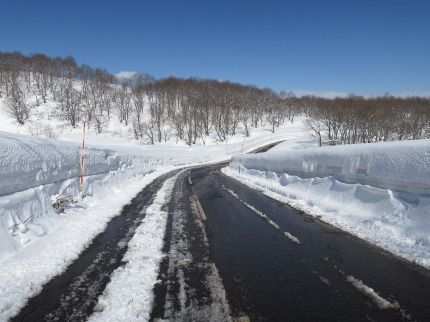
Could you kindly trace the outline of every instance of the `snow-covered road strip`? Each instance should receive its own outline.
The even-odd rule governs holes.
[[[100,296],[94,314],[90,317],[89,321],[145,321],[149,320],[153,299],[153,289],[154,285],[157,281],[157,276],[160,262],[163,256],[162,249],[168,214],[163,208],[172,192],[174,184],[181,172],[166,181],[158,192],[153,203],[147,208],[145,217],[128,245],[128,249],[123,259],[127,264],[117,269],[113,274],[110,282],[107,286],[102,296]]]
[[[79,202],[79,206],[68,210],[64,220],[64,224],[56,228],[56,230],[44,236],[36,243],[30,244],[19,253],[1,263],[0,272],[0,320],[4,321],[17,314],[29,298],[39,293],[46,282],[66,269],[90,243],[95,236],[104,230],[108,221],[119,214],[123,205],[127,203],[142,189],[159,176],[177,167],[168,166],[141,177],[132,177],[122,182],[120,186],[116,186],[106,189],[106,194],[86,198]]]

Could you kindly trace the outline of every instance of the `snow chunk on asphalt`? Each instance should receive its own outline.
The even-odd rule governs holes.
[[[301,244],[300,240],[296,237],[292,235],[288,232],[284,232],[284,236],[291,241],[299,245],[301,245]]]
[[[357,279],[352,276],[349,276],[345,279],[349,282],[359,291],[370,298],[380,309],[400,309],[400,305],[396,302],[392,303],[382,297],[376,293],[373,289],[366,285],[360,280]]]

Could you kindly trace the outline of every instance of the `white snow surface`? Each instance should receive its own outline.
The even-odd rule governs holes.
[[[347,145],[308,149],[293,153],[285,153],[285,144],[281,144],[262,156],[257,154],[244,156],[242,160],[243,166],[249,169],[254,169],[262,171],[269,171],[304,177],[325,177],[329,176],[346,183],[359,183],[376,187],[411,193],[430,195],[430,140],[417,140],[415,141],[389,142],[383,143]],[[232,162],[240,162],[240,157],[234,157]]]
[[[78,176],[80,172],[80,167],[78,166],[81,162],[81,146],[70,142],[58,141],[14,134],[6,132],[0,132],[0,175],[2,179],[0,183],[0,195],[12,193],[30,188],[53,183],[63,180]],[[87,148],[85,152],[85,175],[94,175],[108,172],[119,168],[121,161],[114,151],[107,149],[101,149]]]
[[[305,212],[385,249],[392,253],[430,269],[430,140],[409,141],[302,149],[292,149],[288,141],[265,153],[253,155],[233,155],[230,165],[224,169],[224,173],[260,190],[269,196],[291,205]]]

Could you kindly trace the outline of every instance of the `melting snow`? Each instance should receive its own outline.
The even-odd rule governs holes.
[[[362,281],[357,279],[352,276],[347,276],[346,280],[349,282],[359,291],[370,298],[380,309],[400,309],[400,305],[396,302],[392,303],[379,295],[371,288],[363,283]]]
[[[300,240],[296,237],[287,232],[284,232],[284,236],[291,241],[299,245],[301,245],[301,244]]]

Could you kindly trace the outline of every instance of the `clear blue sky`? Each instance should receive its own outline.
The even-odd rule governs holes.
[[[213,0],[123,0],[119,1],[85,0],[66,1],[62,0],[3,1],[0,7],[0,51],[19,51],[25,54],[40,52],[52,57],[72,55],[79,63],[104,68],[114,74],[124,70],[151,74],[158,78],[167,76],[212,78],[282,90],[301,90],[321,92],[334,91],[342,93],[372,94],[425,92],[430,93],[430,0],[298,0],[294,1],[250,0],[237,1]]]

